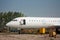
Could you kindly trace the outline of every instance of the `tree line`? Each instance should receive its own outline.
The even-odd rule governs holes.
[[[19,12],[12,12],[8,11],[10,12],[0,12],[0,29],[4,27],[5,27],[6,23],[17,17],[23,17],[25,15],[23,13]]]

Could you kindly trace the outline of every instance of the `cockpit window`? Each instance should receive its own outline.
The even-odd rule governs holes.
[[[18,21],[15,19],[13,20],[11,21]]]

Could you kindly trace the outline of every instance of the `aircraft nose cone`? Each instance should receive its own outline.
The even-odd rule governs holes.
[[[8,27],[11,27],[13,24],[13,22],[9,22],[5,25]]]
[[[7,23],[6,26],[10,26],[10,23]]]
[[[15,27],[19,26],[19,22],[15,22],[11,21],[12,22],[9,22],[5,25],[8,27]]]

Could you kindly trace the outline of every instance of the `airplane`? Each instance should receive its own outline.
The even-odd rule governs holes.
[[[60,26],[60,18],[55,17],[57,18],[53,17],[19,17],[15,18],[11,21],[6,24],[6,26],[11,27],[15,27],[19,29],[20,30],[24,28],[47,28],[51,27]]]

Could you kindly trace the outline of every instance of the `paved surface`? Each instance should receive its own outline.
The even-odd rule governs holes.
[[[33,34],[8,34],[0,33],[0,40],[60,40],[60,35],[57,35],[57,38],[49,37],[48,38],[48,34],[44,35],[40,35],[36,34],[37,35]]]

